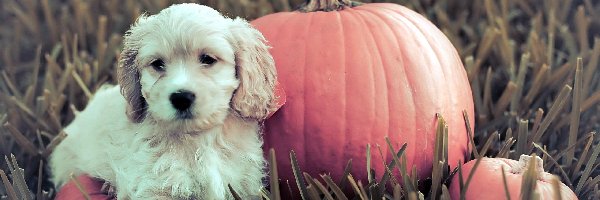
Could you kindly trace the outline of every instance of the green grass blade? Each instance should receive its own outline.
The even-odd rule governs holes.
[[[470,182],[472,179],[480,163],[483,159],[485,157],[481,157],[477,159],[474,165],[469,173],[468,177],[464,184],[464,185],[461,189],[461,196],[464,196],[466,193],[469,186]],[[462,174],[462,173],[460,170],[459,172]],[[463,175],[459,176],[462,177],[462,176]]]
[[[467,131],[469,139],[470,145],[469,149],[470,148],[472,152],[475,156],[475,158],[477,158],[481,157],[481,154],[477,151],[475,143],[473,137],[474,136],[473,131],[471,128],[471,127],[467,111],[465,110],[463,110],[463,117]],[[468,160],[470,160],[470,152],[468,157]]]
[[[232,195],[235,200],[242,200],[242,199],[239,195],[232,187],[229,183],[228,186],[228,188]]]
[[[403,194],[400,184],[394,184],[393,187],[393,199],[396,200],[401,200],[402,196],[402,192]]]
[[[560,179],[558,177],[554,176],[551,178],[551,182],[554,194],[553,193],[554,199],[555,200],[562,200],[561,190],[560,183]]]
[[[568,98],[572,90],[572,87],[566,84],[560,92],[555,101],[551,107],[547,115],[542,121],[539,128],[532,136],[529,142],[531,143],[536,142],[542,137],[544,133],[557,116],[559,115],[564,106],[568,100]],[[529,147],[530,151],[534,148],[531,146]]]
[[[362,200],[366,200],[368,199],[364,193],[359,189],[358,185],[350,173],[347,178],[352,188],[357,196]]]
[[[440,198],[442,200],[451,200],[451,199],[448,188],[447,187],[445,184],[442,184],[442,192]]]
[[[297,160],[295,152],[293,150],[291,151],[290,152],[290,158],[291,160],[293,173],[302,199],[305,200],[307,199],[308,195],[307,187],[305,182],[303,178],[302,177]]]
[[[8,178],[3,170],[0,169],[0,177],[1,177],[5,188],[8,194],[8,197],[11,199],[18,199],[14,189],[12,185],[8,179]]]
[[[81,184],[76,178],[74,175],[75,174],[70,174],[70,178],[73,182],[78,190],[79,190],[86,200],[90,200],[91,199],[89,195],[85,190]]]
[[[326,183],[329,188],[331,188],[331,189],[335,195],[336,199],[342,200],[346,200],[348,199],[339,186],[338,187],[332,179],[331,176],[327,175],[321,175],[322,179],[325,180]]]
[[[517,131],[517,135],[516,148],[514,156],[516,156],[516,158],[521,155],[525,154],[529,154],[529,152],[527,152],[528,146],[529,135],[528,130],[528,120],[519,120],[518,125]]]
[[[511,137],[511,138],[506,139],[502,147],[499,151],[499,152],[496,157],[503,158],[508,158],[511,148],[514,144],[516,140]]]
[[[321,200],[319,194],[318,190],[316,189],[314,185],[309,185],[308,187],[307,185],[307,190],[308,198],[306,199],[313,200]]]
[[[466,190],[464,181],[463,176],[462,167],[462,163],[459,161],[458,163],[457,172],[459,179],[460,198],[460,200],[465,200],[465,194]],[[462,191],[464,190],[465,192]]]
[[[573,169],[572,167],[571,174],[571,179],[575,179],[575,177],[580,171],[580,169],[583,164],[585,159],[580,159],[582,158],[586,158],[590,148],[593,142],[595,133],[592,132],[590,135],[589,139],[588,139],[586,144],[584,147],[582,152],[579,157],[581,158],[579,159],[578,159],[577,163]]]
[[[594,165],[598,156],[600,153],[600,144],[596,145],[595,144],[594,150],[587,163],[577,185],[575,192],[578,194],[580,193],[583,187],[586,180],[590,177],[592,168]]]
[[[499,138],[500,136],[498,132],[496,131],[489,135],[485,143],[479,152],[480,152],[480,155],[485,156],[487,152],[491,146],[493,142],[496,142]]]
[[[275,200],[281,200],[281,194],[279,186],[278,175],[275,150],[272,147],[269,151],[269,159],[270,179],[270,199]]]
[[[536,168],[537,166],[537,156],[534,152],[528,162],[526,171],[524,172],[521,187],[521,191],[520,198],[521,200],[525,200],[536,199],[536,188],[538,177],[538,172]]]
[[[508,188],[508,184],[506,180],[506,178],[505,169],[503,165],[501,168],[503,185],[504,187],[505,197],[506,195],[507,200],[511,200],[510,192]]]
[[[342,189],[344,189],[348,183],[348,178],[347,180],[348,175],[350,175],[352,167],[352,159],[349,159],[344,169],[344,172],[339,184],[339,187]]]
[[[581,57],[577,59],[577,64],[575,72],[575,77],[573,85],[574,88],[572,102],[572,109],[570,119],[571,119],[570,124],[568,140],[568,146],[575,145],[579,131],[580,114],[580,110],[583,97],[582,94],[582,83],[583,85],[582,74],[583,70],[582,69],[583,62]],[[563,164],[570,167],[572,164],[575,150],[568,150],[566,156],[563,160]]]
[[[572,188],[573,187],[572,183],[569,179],[568,175],[567,174],[562,167],[557,161],[557,160],[550,155],[546,150],[535,143],[533,143],[534,147],[541,151],[552,163],[555,166],[559,169],[559,171],[564,178],[567,185]]]
[[[373,177],[371,173],[371,145],[369,144],[367,144],[366,151],[366,160],[367,168],[366,166],[368,180],[369,182],[373,182]]]
[[[36,199],[41,200],[44,198],[43,194],[42,187],[43,178],[38,178],[37,188]],[[38,173],[38,177],[43,177],[44,164],[43,160],[40,160],[39,163]]]

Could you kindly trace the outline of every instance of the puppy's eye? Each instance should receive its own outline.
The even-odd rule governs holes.
[[[217,60],[213,57],[210,56],[206,54],[202,54],[199,58],[200,62],[203,64],[210,65],[216,62]]]
[[[152,66],[154,70],[159,71],[157,72],[161,72],[165,71],[165,68],[164,63],[161,59],[157,59],[153,61],[150,64],[150,66]]]

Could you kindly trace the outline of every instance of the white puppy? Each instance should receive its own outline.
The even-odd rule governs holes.
[[[262,150],[261,123],[276,107],[274,89],[276,74],[274,64],[262,35],[244,20],[226,18],[212,8],[194,4],[178,4],[170,7],[153,16],[141,16],[126,34],[117,74],[119,86],[105,86],[98,91],[86,107],[64,131],[69,135],[55,150],[50,159],[53,181],[59,188],[69,180],[70,174],[87,174],[107,181],[116,189],[117,199],[231,199],[228,184],[242,196],[260,194],[265,163]]]

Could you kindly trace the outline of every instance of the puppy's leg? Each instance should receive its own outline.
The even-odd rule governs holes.
[[[111,197],[116,197],[116,189],[110,182],[106,181],[105,180],[101,188],[101,191],[107,194]]]
[[[52,173],[51,178],[56,188],[60,188],[63,185],[70,180],[70,174],[78,174],[81,172],[74,167],[77,162],[77,155],[66,145],[58,145],[54,150],[50,159],[49,163]],[[69,141],[63,141],[63,143],[69,143]]]
[[[70,174],[78,175],[82,173],[86,173],[93,177],[110,180],[114,173],[109,164],[114,161],[111,156],[110,149],[117,149],[121,146],[115,146],[115,141],[111,138],[116,138],[123,139],[128,134],[119,134],[119,130],[124,130],[127,123],[127,119],[125,115],[125,102],[120,93],[118,86],[103,86],[94,96],[87,105],[63,131],[68,135],[54,150],[50,157],[50,166],[52,173],[52,180],[58,189],[70,179]],[[112,136],[118,135],[122,137]]]

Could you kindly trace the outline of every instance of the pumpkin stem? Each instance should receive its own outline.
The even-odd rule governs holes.
[[[325,11],[325,12],[342,10],[347,7],[353,7],[361,5],[362,3],[349,0],[306,0],[301,6],[298,10],[298,11],[303,12],[308,12]]]
[[[521,155],[519,159],[518,164],[517,166],[513,166],[511,170],[511,173],[518,174],[524,173],[527,169],[531,159],[536,159],[536,163],[535,170],[538,174],[537,178],[538,177],[542,177],[544,176],[540,176],[545,172],[543,166],[543,160],[538,156]]]

